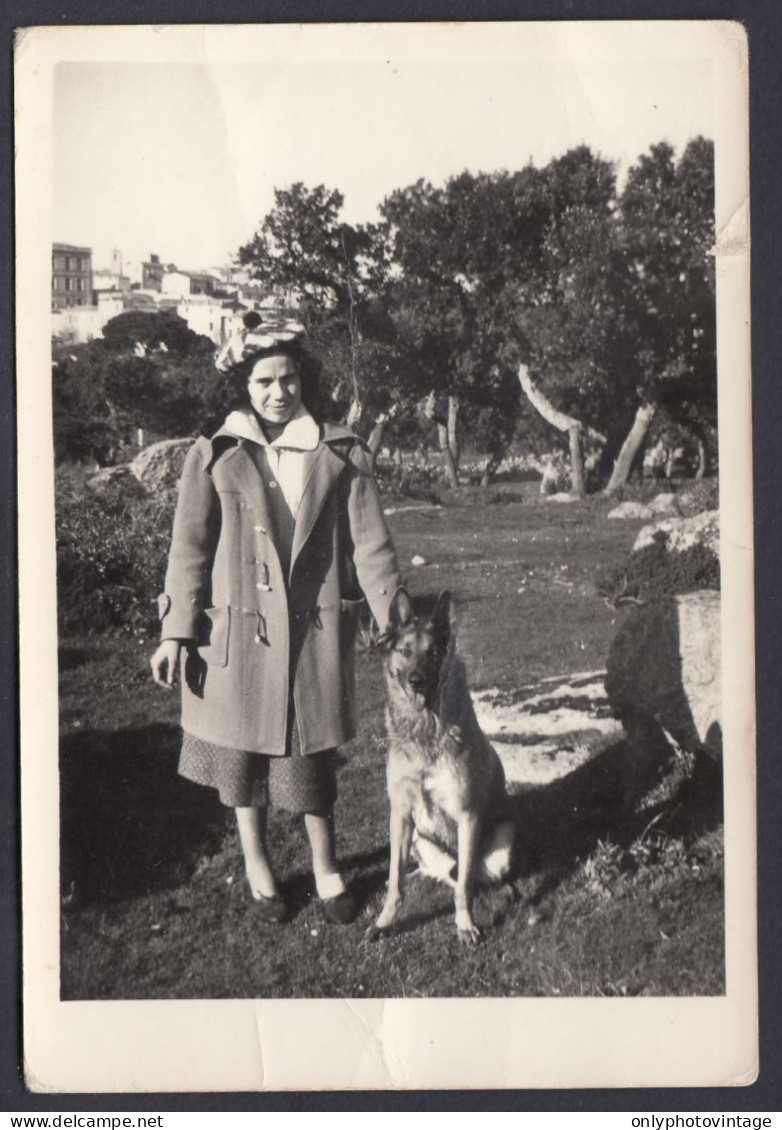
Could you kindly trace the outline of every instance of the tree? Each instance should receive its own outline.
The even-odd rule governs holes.
[[[62,352],[53,369],[54,434],[56,460],[93,460],[102,465],[115,463],[130,455],[138,428],[163,438],[175,438],[195,433],[208,415],[219,382],[213,364],[214,346],[211,340],[192,332],[182,319],[162,314],[132,311],[118,316],[105,325],[104,338]]]
[[[412,372],[417,374],[419,396],[424,397],[426,417],[436,424],[447,477],[452,485],[458,484],[459,430],[462,421],[473,428],[480,414],[484,435],[495,403],[499,412],[498,396],[486,395],[489,387],[496,393],[504,380],[497,362],[497,326],[492,305],[499,284],[488,276],[497,263],[490,251],[498,234],[493,220],[514,215],[507,205],[507,176],[460,174],[438,190],[424,180],[393,193],[381,204],[388,259],[396,265],[384,293]],[[507,427],[493,427],[494,441],[513,433]],[[496,446],[490,457],[490,465],[498,463]]]
[[[360,294],[362,273],[360,258],[370,250],[371,234],[367,229],[346,224],[339,217],[345,200],[341,193],[321,185],[311,190],[298,181],[288,189],[274,189],[274,206],[264,219],[254,238],[238,250],[238,261],[266,285],[299,298],[308,298],[323,306],[337,306],[346,311]]]
[[[616,302],[615,285],[616,264],[611,236],[615,183],[612,166],[581,145],[539,171],[529,167],[509,177],[504,210],[512,214],[504,226],[491,215],[498,238],[493,241],[494,255],[490,264],[477,264],[481,285],[489,285],[495,321],[504,329],[497,337],[500,359],[517,374],[521,393],[546,422],[568,436],[574,493],[585,493],[583,438],[603,443],[601,407],[607,402],[614,346],[606,326]]]
[[[605,453],[617,455],[608,488],[615,489],[625,480],[655,415],[664,411],[706,434],[715,406],[713,266],[706,253],[713,239],[713,184],[710,143],[696,138],[676,166],[669,146],[657,146],[631,171],[620,200],[616,198],[613,168],[582,146],[561,157],[532,177],[526,169],[516,179],[517,206],[528,215],[527,238],[531,240],[515,273],[512,262],[516,247],[512,240],[496,240],[505,257],[506,325],[514,330],[522,390],[543,416],[570,437],[574,489],[582,488],[580,445],[585,436],[605,443]]]
[[[91,344],[73,347],[53,364],[53,425],[55,458],[58,463],[65,461],[95,461],[102,466],[116,461],[122,446],[121,431],[115,410],[105,395],[104,385],[105,365],[103,355]]]
[[[263,220],[254,238],[238,250],[239,263],[249,268],[253,276],[303,306],[314,349],[322,358],[333,410],[343,416],[350,414],[351,422],[357,423],[370,402],[372,418],[390,406],[375,391],[376,378],[392,365],[386,331],[375,337],[380,315],[372,307],[377,280],[387,268],[374,226],[350,226],[339,217],[345,200],[340,192],[320,185],[312,189],[299,182],[285,189],[275,189],[273,208]]]
[[[355,228],[341,221],[342,194],[299,184],[275,192],[275,205],[252,242],[240,250],[240,260],[267,283],[295,294],[303,304],[316,346],[331,373],[330,395],[334,411],[356,422],[367,408],[374,423],[373,443],[412,420],[411,405],[424,402],[427,419],[435,424],[449,480],[456,485],[461,431],[480,437],[489,452],[484,480],[488,482],[519,420],[532,440],[552,425],[569,439],[574,492],[585,491],[584,445],[602,449],[602,472],[611,469],[610,491],[624,483],[655,419],[688,431],[698,445],[703,467],[716,420],[716,364],[713,263],[706,253],[713,240],[713,156],[711,143],[698,137],[676,163],[669,145],[657,145],[632,168],[619,197],[613,165],[581,145],[539,169],[530,165],[513,173],[461,173],[438,188],[423,180],[392,192],[380,205],[382,224]]]
[[[713,144],[700,136],[689,143],[677,165],[671,147],[664,143],[655,146],[631,169],[620,200],[619,237],[630,268],[625,299],[628,321],[635,327],[637,346],[633,360],[637,406],[633,424],[622,447],[606,490],[611,494],[625,483],[655,415],[662,410],[677,423],[685,425],[705,452],[705,438],[716,422],[716,327],[714,263],[708,252],[714,241]]]
[[[145,355],[156,352],[168,352],[180,355],[214,355],[215,347],[210,339],[191,330],[186,321],[174,313],[163,311],[128,310],[109,320],[104,327],[102,341],[108,349],[117,354],[132,352]]]

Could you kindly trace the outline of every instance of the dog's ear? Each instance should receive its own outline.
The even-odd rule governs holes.
[[[449,591],[445,590],[438,597],[431,618],[433,631],[437,642],[443,647],[447,647],[453,630],[453,621],[452,600]]]
[[[394,638],[416,618],[411,600],[405,588],[398,588],[390,604],[388,624],[382,638],[387,640]]]

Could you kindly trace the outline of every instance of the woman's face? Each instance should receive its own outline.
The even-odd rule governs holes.
[[[284,425],[293,417],[302,402],[301,380],[294,359],[282,354],[276,354],[260,359],[254,366],[248,380],[248,391],[251,404],[261,418],[271,424]]]

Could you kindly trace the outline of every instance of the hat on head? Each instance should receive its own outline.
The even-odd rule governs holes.
[[[223,372],[241,363],[249,360],[256,354],[281,346],[301,345],[306,338],[306,330],[300,322],[293,320],[286,311],[272,309],[261,313],[249,312],[243,317],[244,327],[230,338],[218,354],[215,363],[218,370]]]

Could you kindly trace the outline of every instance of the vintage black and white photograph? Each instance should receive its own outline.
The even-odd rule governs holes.
[[[260,1018],[295,1002],[428,1002],[442,1019],[454,1001],[597,1004],[607,1031],[625,1008],[689,1006],[736,1044],[693,1068],[661,1066],[657,1082],[733,1081],[752,1070],[755,1013],[753,864],[731,889],[730,868],[752,856],[752,628],[747,269],[745,40],[732,24],[566,24],[28,29],[16,45],[21,167],[42,188],[38,212],[20,198],[20,222],[35,230],[35,251],[20,250],[20,426],[31,439],[22,480],[22,631],[49,632],[50,651],[23,699],[23,727],[56,719],[54,743],[23,741],[26,918],[48,922],[46,990],[28,959],[25,990],[71,1018],[92,1004],[196,1002],[219,1041],[219,1002],[256,1002]],[[354,1085],[404,1085],[390,1056]],[[25,592],[40,569],[49,595],[25,624]],[[56,1079],[114,1089],[84,1066]],[[746,657],[729,703],[727,664]],[[591,1049],[583,1067],[613,1081]]]

